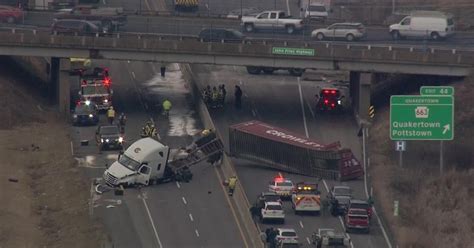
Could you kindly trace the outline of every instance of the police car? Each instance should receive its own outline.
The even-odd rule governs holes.
[[[292,181],[283,177],[280,173],[279,175],[269,182],[269,192],[273,192],[283,198],[290,198],[292,194],[294,189],[294,185]]]
[[[270,220],[279,221],[282,223],[284,223],[285,216],[283,208],[280,202],[265,202],[264,206],[261,210],[261,213],[260,218],[262,223],[263,223]]]

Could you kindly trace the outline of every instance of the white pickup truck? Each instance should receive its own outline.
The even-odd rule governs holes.
[[[245,16],[241,18],[241,24],[246,32],[253,32],[260,29],[263,30],[281,29],[286,31],[289,34],[293,34],[297,30],[303,30],[304,24],[302,19],[291,19],[291,16],[287,16],[284,11],[265,11],[253,17],[254,16]]]

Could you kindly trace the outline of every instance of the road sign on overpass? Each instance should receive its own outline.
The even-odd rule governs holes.
[[[315,52],[315,50],[314,49],[300,48],[280,47],[273,47],[272,50],[272,54],[285,55],[304,56],[314,56]]]
[[[453,96],[454,94],[454,88],[450,86],[421,86],[420,90],[420,94],[422,95],[426,95],[435,96],[433,95],[442,96]]]
[[[454,101],[453,96],[405,96],[392,96],[390,107],[390,138],[393,140],[452,140],[454,137]]]

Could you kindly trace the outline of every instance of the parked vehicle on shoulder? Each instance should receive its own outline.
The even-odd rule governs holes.
[[[199,39],[205,42],[230,42],[228,43],[235,42],[239,43],[241,42],[245,39],[245,35],[244,35],[239,31],[232,29],[217,28],[214,28],[210,29],[203,29],[199,34]]]
[[[250,16],[245,16],[241,18],[241,25],[246,32],[254,32],[258,30],[275,30],[273,29],[281,30],[285,30],[289,34],[295,33],[295,31],[303,29],[304,23],[302,19],[293,19],[284,12],[282,11],[265,11],[254,17]]]
[[[397,40],[407,38],[423,38],[427,39],[438,40],[446,38],[450,36],[454,35],[454,23],[453,18],[451,15],[436,11],[417,11],[406,17],[396,24],[390,25],[389,31],[393,39]]]
[[[335,23],[325,28],[323,28],[312,30],[311,37],[318,40],[335,40],[344,39],[351,42],[365,38],[367,36],[366,29],[364,25],[360,23]]]
[[[22,20],[24,16],[24,12],[21,9],[14,7],[4,5],[0,5],[0,22],[12,23],[16,23],[21,21]]]

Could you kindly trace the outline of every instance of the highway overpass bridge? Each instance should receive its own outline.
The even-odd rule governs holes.
[[[54,57],[51,68],[54,74],[59,72],[59,58],[77,57],[113,60],[130,60],[149,61],[167,63],[193,63],[227,65],[322,69],[327,70],[343,70],[351,72],[351,87],[356,105],[355,109],[362,119],[366,119],[370,96],[370,85],[376,81],[373,73],[393,73],[456,76],[467,76],[474,65],[474,50],[468,48],[461,50],[430,46],[384,45],[353,44],[329,42],[277,41],[252,39],[242,43],[203,42],[192,36],[177,36],[154,34],[132,33],[119,33],[104,37],[96,36],[53,35],[48,31],[15,29],[0,34],[0,55]],[[60,98],[60,109],[65,112],[70,101]],[[63,92],[61,83],[57,92]],[[57,82],[63,78],[59,74]]]

